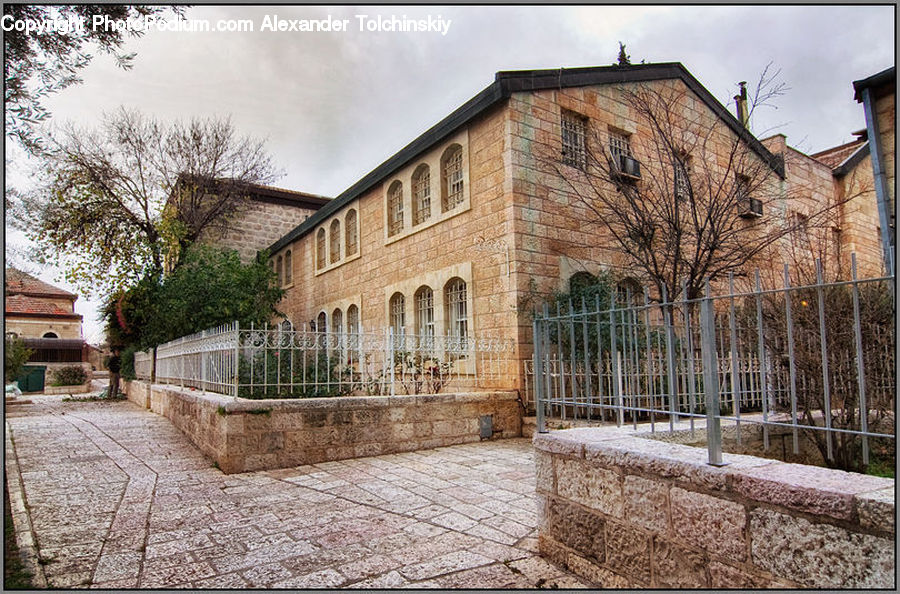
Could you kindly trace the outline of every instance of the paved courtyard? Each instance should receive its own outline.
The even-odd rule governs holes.
[[[35,396],[32,403],[6,406],[6,454],[10,499],[23,548],[33,556],[36,587],[161,588],[566,588],[585,587],[578,578],[537,556],[533,458],[530,440],[517,439],[225,476],[166,419],[127,402],[63,402],[61,397]]]

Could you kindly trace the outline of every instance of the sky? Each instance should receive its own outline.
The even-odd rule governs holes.
[[[790,145],[809,154],[852,140],[852,132],[865,128],[862,106],[853,100],[852,83],[894,65],[895,15],[893,6],[491,6],[487,7],[205,6],[187,9],[185,19],[205,19],[214,27],[220,22],[252,21],[253,32],[151,31],[126,43],[124,50],[136,52],[133,70],[119,70],[111,59],[100,54],[82,74],[84,82],[48,98],[54,126],[69,121],[89,128],[97,125],[101,114],[125,106],[165,120],[229,115],[239,132],[263,139],[282,175],[273,185],[328,196],[337,195],[493,81],[495,71],[608,65],[616,61],[620,40],[633,62],[681,62],[711,93],[730,108],[740,80],[752,86],[769,63],[789,89],[772,107],[756,112],[750,126],[758,138],[782,132]],[[60,271],[27,261],[27,242],[6,224],[6,261],[70,291]],[[360,22],[377,24],[377,18],[428,19],[447,27],[445,32],[359,31]],[[277,16],[281,20],[316,19],[348,20],[348,31],[325,32],[261,30]],[[36,167],[7,142],[6,183],[27,189]],[[84,316],[84,339],[97,344],[104,337],[96,312],[99,301],[80,298],[75,309]]]

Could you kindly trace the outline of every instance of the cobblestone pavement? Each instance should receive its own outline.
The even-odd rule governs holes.
[[[61,397],[35,396],[32,403],[6,406],[7,473],[19,544],[36,556],[37,586],[119,588],[399,588],[584,588],[581,580],[536,555],[533,453],[528,439],[506,440],[234,475],[223,475],[167,419],[126,402],[62,402]]]

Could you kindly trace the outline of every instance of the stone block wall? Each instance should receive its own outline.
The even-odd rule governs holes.
[[[894,515],[894,480],[738,455],[725,455],[725,467],[708,466],[705,449],[644,439],[628,428],[569,429],[535,436],[536,483],[540,501],[539,546],[542,555],[605,588],[895,588]]]
[[[351,458],[417,450],[477,441],[481,439],[480,423],[482,416],[491,416],[493,439],[521,436],[521,413],[517,395],[513,392],[470,393],[383,397],[352,397],[279,400],[250,400],[194,391],[171,386],[132,381],[126,385],[126,394],[130,400],[168,418],[226,473],[288,467]]]

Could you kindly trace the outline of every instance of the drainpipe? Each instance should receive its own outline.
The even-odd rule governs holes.
[[[889,212],[891,197],[889,196],[884,163],[883,151],[871,88],[864,88],[861,93],[864,109],[872,163],[881,232],[881,237],[884,257],[885,269],[888,276],[894,276],[893,246],[895,245],[893,230],[890,225]]]

